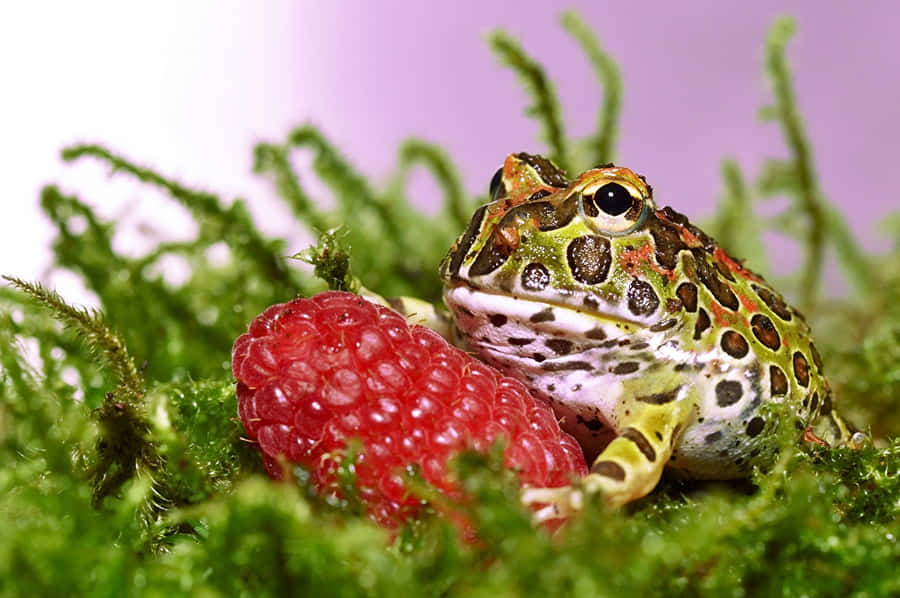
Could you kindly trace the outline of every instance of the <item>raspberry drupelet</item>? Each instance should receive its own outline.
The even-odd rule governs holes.
[[[501,436],[505,439],[504,464],[518,471],[520,484],[531,487],[560,487],[587,473],[584,457],[576,440],[561,430],[550,407],[532,397],[521,383],[470,357],[424,326],[411,326],[397,312],[353,294],[334,291],[271,306],[255,319],[234,344],[232,356],[240,418],[249,436],[257,441],[267,472],[280,480],[284,461],[300,464],[309,470],[319,493],[339,495],[337,468],[351,438],[361,442],[354,468],[358,493],[373,520],[392,528],[418,513],[424,502],[407,488],[403,474],[416,467],[424,480],[449,495],[459,497],[459,489],[448,469],[448,459],[466,448],[484,452]]]

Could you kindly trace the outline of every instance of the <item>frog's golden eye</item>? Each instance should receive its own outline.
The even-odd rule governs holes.
[[[597,187],[590,187],[583,190],[581,200],[579,204],[579,214],[588,224],[592,228],[599,233],[606,234],[624,234],[632,231],[639,227],[645,218],[645,208],[646,202],[637,190],[616,182],[606,182]]]
[[[489,194],[492,201],[497,199],[498,193],[503,185],[502,183],[503,167],[500,167],[493,176],[490,183],[489,190]]]

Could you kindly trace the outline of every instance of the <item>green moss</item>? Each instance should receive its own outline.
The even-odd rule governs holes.
[[[872,430],[875,443],[860,450],[796,447],[785,432],[776,465],[743,484],[665,480],[653,494],[621,511],[610,511],[596,498],[579,518],[554,535],[532,526],[511,473],[501,468],[498,457],[461,456],[457,467],[473,499],[460,505],[434,494],[443,511],[457,511],[471,521],[481,541],[467,546],[449,521],[429,514],[392,537],[363,518],[353,501],[325,501],[314,495],[298,468],[296,484],[274,484],[262,475],[256,448],[242,438],[230,372],[230,344],[266,306],[331,286],[440,299],[437,265],[479,199],[465,196],[453,163],[439,147],[414,139],[399,148],[397,168],[383,189],[374,187],[313,127],[305,126],[255,149],[256,171],[271,180],[297,219],[320,237],[317,247],[299,255],[314,264],[316,279],[284,255],[299,250],[261,235],[240,200],[228,203],[210,192],[192,190],[96,145],[65,149],[66,160],[95,159],[164,192],[198,220],[198,236],[186,242],[160,244],[142,259],[115,253],[111,241],[117,223],[100,220],[88,202],[47,186],[41,205],[55,227],[56,266],[75,273],[100,300],[101,312],[79,309],[45,288],[14,280],[0,291],[0,508],[0,596],[40,595],[345,596],[751,595],[884,596],[899,594],[900,412],[900,245],[881,255],[864,254],[820,189],[783,52],[792,26],[779,20],[767,44],[766,69],[773,82],[774,104],[762,114],[780,125],[792,157],[769,163],[754,185],[733,161],[723,163],[725,194],[710,231],[752,268],[766,271],[767,258],[759,236],[768,229],[797,238],[806,253],[804,267],[787,281],[806,309],[840,403],[856,423]],[[581,45],[606,91],[595,133],[580,141],[567,138],[554,89],[539,64],[505,33],[492,34],[491,43],[503,61],[522,76],[550,153],[575,169],[612,159],[621,103],[621,78],[615,64],[576,15],[566,14],[562,23]],[[445,195],[442,211],[432,218],[412,209],[404,191],[411,168],[422,165],[433,175]],[[290,154],[299,147],[313,150],[315,172],[337,197],[334,210],[320,210],[290,163]],[[821,294],[823,255],[833,252],[854,293],[841,300]],[[794,219],[757,217],[756,204],[775,192],[791,196]],[[174,288],[156,270],[159,260],[172,254],[186,259],[191,268],[188,280]],[[209,258],[223,243],[229,258],[224,264]]]

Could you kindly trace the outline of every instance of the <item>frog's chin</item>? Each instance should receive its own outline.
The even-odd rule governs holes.
[[[457,324],[463,332],[472,334],[476,328],[491,327],[499,329],[508,327],[550,333],[555,333],[595,340],[607,340],[629,336],[647,329],[650,324],[623,317],[617,314],[598,311],[584,306],[575,306],[562,302],[555,302],[544,299],[536,299],[475,288],[467,284],[458,284],[446,288],[444,294],[445,303],[454,313]],[[508,336],[514,330],[506,330]]]

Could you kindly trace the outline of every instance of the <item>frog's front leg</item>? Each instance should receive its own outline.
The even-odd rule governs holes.
[[[694,417],[696,399],[691,385],[684,384],[669,390],[629,399],[620,406],[620,422],[618,434],[595,459],[588,476],[575,485],[562,488],[534,488],[523,491],[522,499],[525,504],[548,504],[547,508],[540,510],[537,517],[541,520],[567,516],[582,508],[585,495],[600,492],[608,505],[617,507],[646,495],[656,486],[678,440],[681,433]]]

